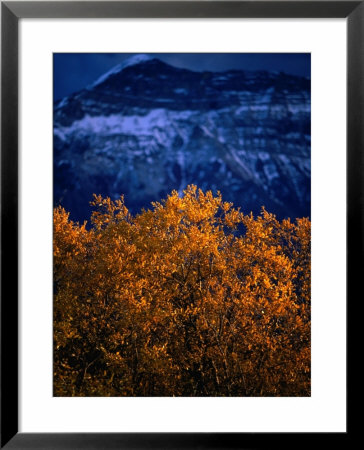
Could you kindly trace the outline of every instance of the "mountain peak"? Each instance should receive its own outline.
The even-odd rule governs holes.
[[[119,73],[127,67],[128,67],[153,60],[155,58],[146,54],[136,54],[132,56],[131,56],[112,68],[107,72],[98,78],[92,85],[92,87],[96,86],[102,83],[112,75]]]

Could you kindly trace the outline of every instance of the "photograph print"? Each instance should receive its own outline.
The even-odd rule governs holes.
[[[310,53],[119,53],[54,53],[53,62],[53,395],[59,397],[307,397],[311,395],[311,64]]]

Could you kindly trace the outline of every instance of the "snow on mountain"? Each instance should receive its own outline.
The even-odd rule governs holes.
[[[119,64],[115,66],[107,72],[98,78],[92,85],[92,86],[96,86],[103,83],[105,81],[112,75],[114,75],[120,72],[126,68],[135,65],[152,60],[153,58],[145,54],[138,54],[130,57],[123,61]]]
[[[262,205],[280,217],[310,216],[310,80],[280,73],[229,71],[223,73],[197,72],[177,68],[145,55],[136,55],[110,70],[89,88],[69,96],[54,105],[54,201],[65,206],[73,218],[84,221],[89,215],[88,203],[95,192],[115,198],[124,193],[127,205],[134,212],[154,201],[163,198],[173,189],[181,191],[189,184],[193,183],[204,189],[220,190],[225,200],[232,202],[246,212],[259,212]]]

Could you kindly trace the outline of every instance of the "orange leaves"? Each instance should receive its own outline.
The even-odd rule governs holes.
[[[90,228],[72,222],[62,208],[54,209],[54,383],[56,395],[248,395],[310,395],[310,223],[308,219],[280,221],[263,209],[260,216],[245,215],[210,192],[205,193],[190,185],[181,196],[175,190],[164,200],[154,203],[151,209],[134,216],[130,215],[122,199],[115,201],[95,195],[92,203],[96,210],[92,215]]]

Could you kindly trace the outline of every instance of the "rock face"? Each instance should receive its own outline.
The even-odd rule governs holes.
[[[134,213],[156,200],[163,198],[173,189],[181,191],[191,182],[204,190],[221,191],[224,199],[242,207],[243,212],[259,212],[262,205],[280,217],[310,216],[310,81],[304,78],[269,72],[249,72],[233,70],[222,72],[196,72],[171,66],[157,59],[138,54],[117,66],[97,80],[93,85],[54,104],[54,201],[69,210],[73,219],[84,221],[89,216],[90,210],[88,204],[94,192],[116,198],[124,193],[127,205]]]

